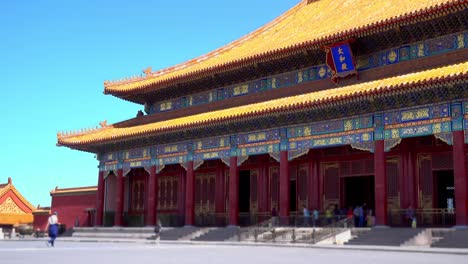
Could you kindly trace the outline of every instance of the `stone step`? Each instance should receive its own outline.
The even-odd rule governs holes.
[[[346,245],[378,245],[399,246],[403,244],[416,236],[425,229],[418,228],[414,229],[410,228],[374,228],[369,231],[363,234],[361,234],[347,242]]]
[[[462,229],[453,229],[449,231],[440,233],[438,235],[440,236],[438,240],[439,241],[434,241],[434,243],[430,246],[432,247],[439,248],[437,247],[444,248],[468,248],[468,231],[467,227]]]
[[[238,235],[239,233],[239,228],[235,227],[227,227],[225,228],[214,228],[208,232],[200,236],[193,239],[191,240],[196,241],[225,241],[230,239]]]

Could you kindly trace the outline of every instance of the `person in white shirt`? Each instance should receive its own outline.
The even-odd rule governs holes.
[[[48,234],[50,238],[47,242],[47,246],[51,246],[54,247],[54,243],[56,238],[58,234],[58,226],[59,224],[58,219],[57,212],[55,212],[50,216],[49,216],[47,224],[45,230],[48,230]]]

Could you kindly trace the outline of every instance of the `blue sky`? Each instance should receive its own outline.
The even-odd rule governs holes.
[[[61,188],[97,185],[98,163],[93,154],[56,146],[56,135],[58,131],[95,127],[103,120],[113,123],[134,117],[143,107],[103,94],[103,82],[140,74],[142,70],[150,66],[155,70],[176,64],[203,54],[230,42],[258,28],[297,4],[301,0],[247,0],[225,1],[204,0],[194,1],[127,1],[115,0],[91,1],[87,0],[51,1],[38,0],[34,1],[17,0],[0,2],[0,86],[2,99],[0,105],[2,124],[0,131],[0,183],[6,183],[9,176],[16,187],[33,205],[50,206],[50,191],[57,186]]]

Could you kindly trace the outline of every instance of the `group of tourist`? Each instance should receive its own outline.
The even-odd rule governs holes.
[[[338,204],[331,205],[327,206],[324,212],[321,212],[317,209],[313,209],[312,212],[305,206],[303,206],[303,222],[302,220],[304,226],[314,226],[312,227],[330,225],[344,219],[352,219],[355,227],[370,227],[374,225],[375,220],[372,209],[368,209],[365,203],[361,206],[349,207],[348,209],[344,208],[339,208]]]

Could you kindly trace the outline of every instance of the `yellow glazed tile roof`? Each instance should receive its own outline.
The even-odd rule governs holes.
[[[121,140],[125,138],[138,137],[145,135],[200,126],[209,123],[211,124],[274,112],[284,111],[307,107],[319,107],[325,103],[342,100],[347,98],[394,91],[413,86],[448,81],[452,79],[466,79],[468,72],[468,62],[465,62],[438,68],[379,80],[305,94],[278,99],[227,109],[210,112],[142,125],[122,128],[116,128],[111,125],[104,128],[89,132],[72,134],[58,134],[58,145],[71,146],[84,145],[108,141]]]
[[[10,177],[7,184],[4,184],[0,185],[0,199],[6,195],[11,191],[24,205],[32,211],[36,208],[31,204],[28,201],[14,186],[12,183]],[[12,198],[8,198],[6,199],[10,199]],[[4,205],[0,205],[0,207],[2,206]]]
[[[65,188],[56,188],[50,192],[51,197],[52,196],[56,194],[70,194],[68,195],[78,194],[84,192],[97,192],[97,186],[86,186],[88,187],[83,187]]]
[[[236,68],[241,67],[247,62],[260,62],[276,56],[281,56],[305,47],[319,48],[328,43],[350,37],[355,37],[368,32],[376,32],[394,27],[395,23],[405,23],[416,20],[422,16],[427,17],[436,16],[460,9],[467,4],[467,0],[334,0],[320,0],[307,4],[307,0],[303,0],[284,14],[257,30],[235,41],[209,53],[181,64],[151,73],[147,76],[112,82],[105,82],[105,92],[116,95],[130,93],[167,85],[174,81],[183,79],[187,80],[197,75],[220,71],[227,68]]]

